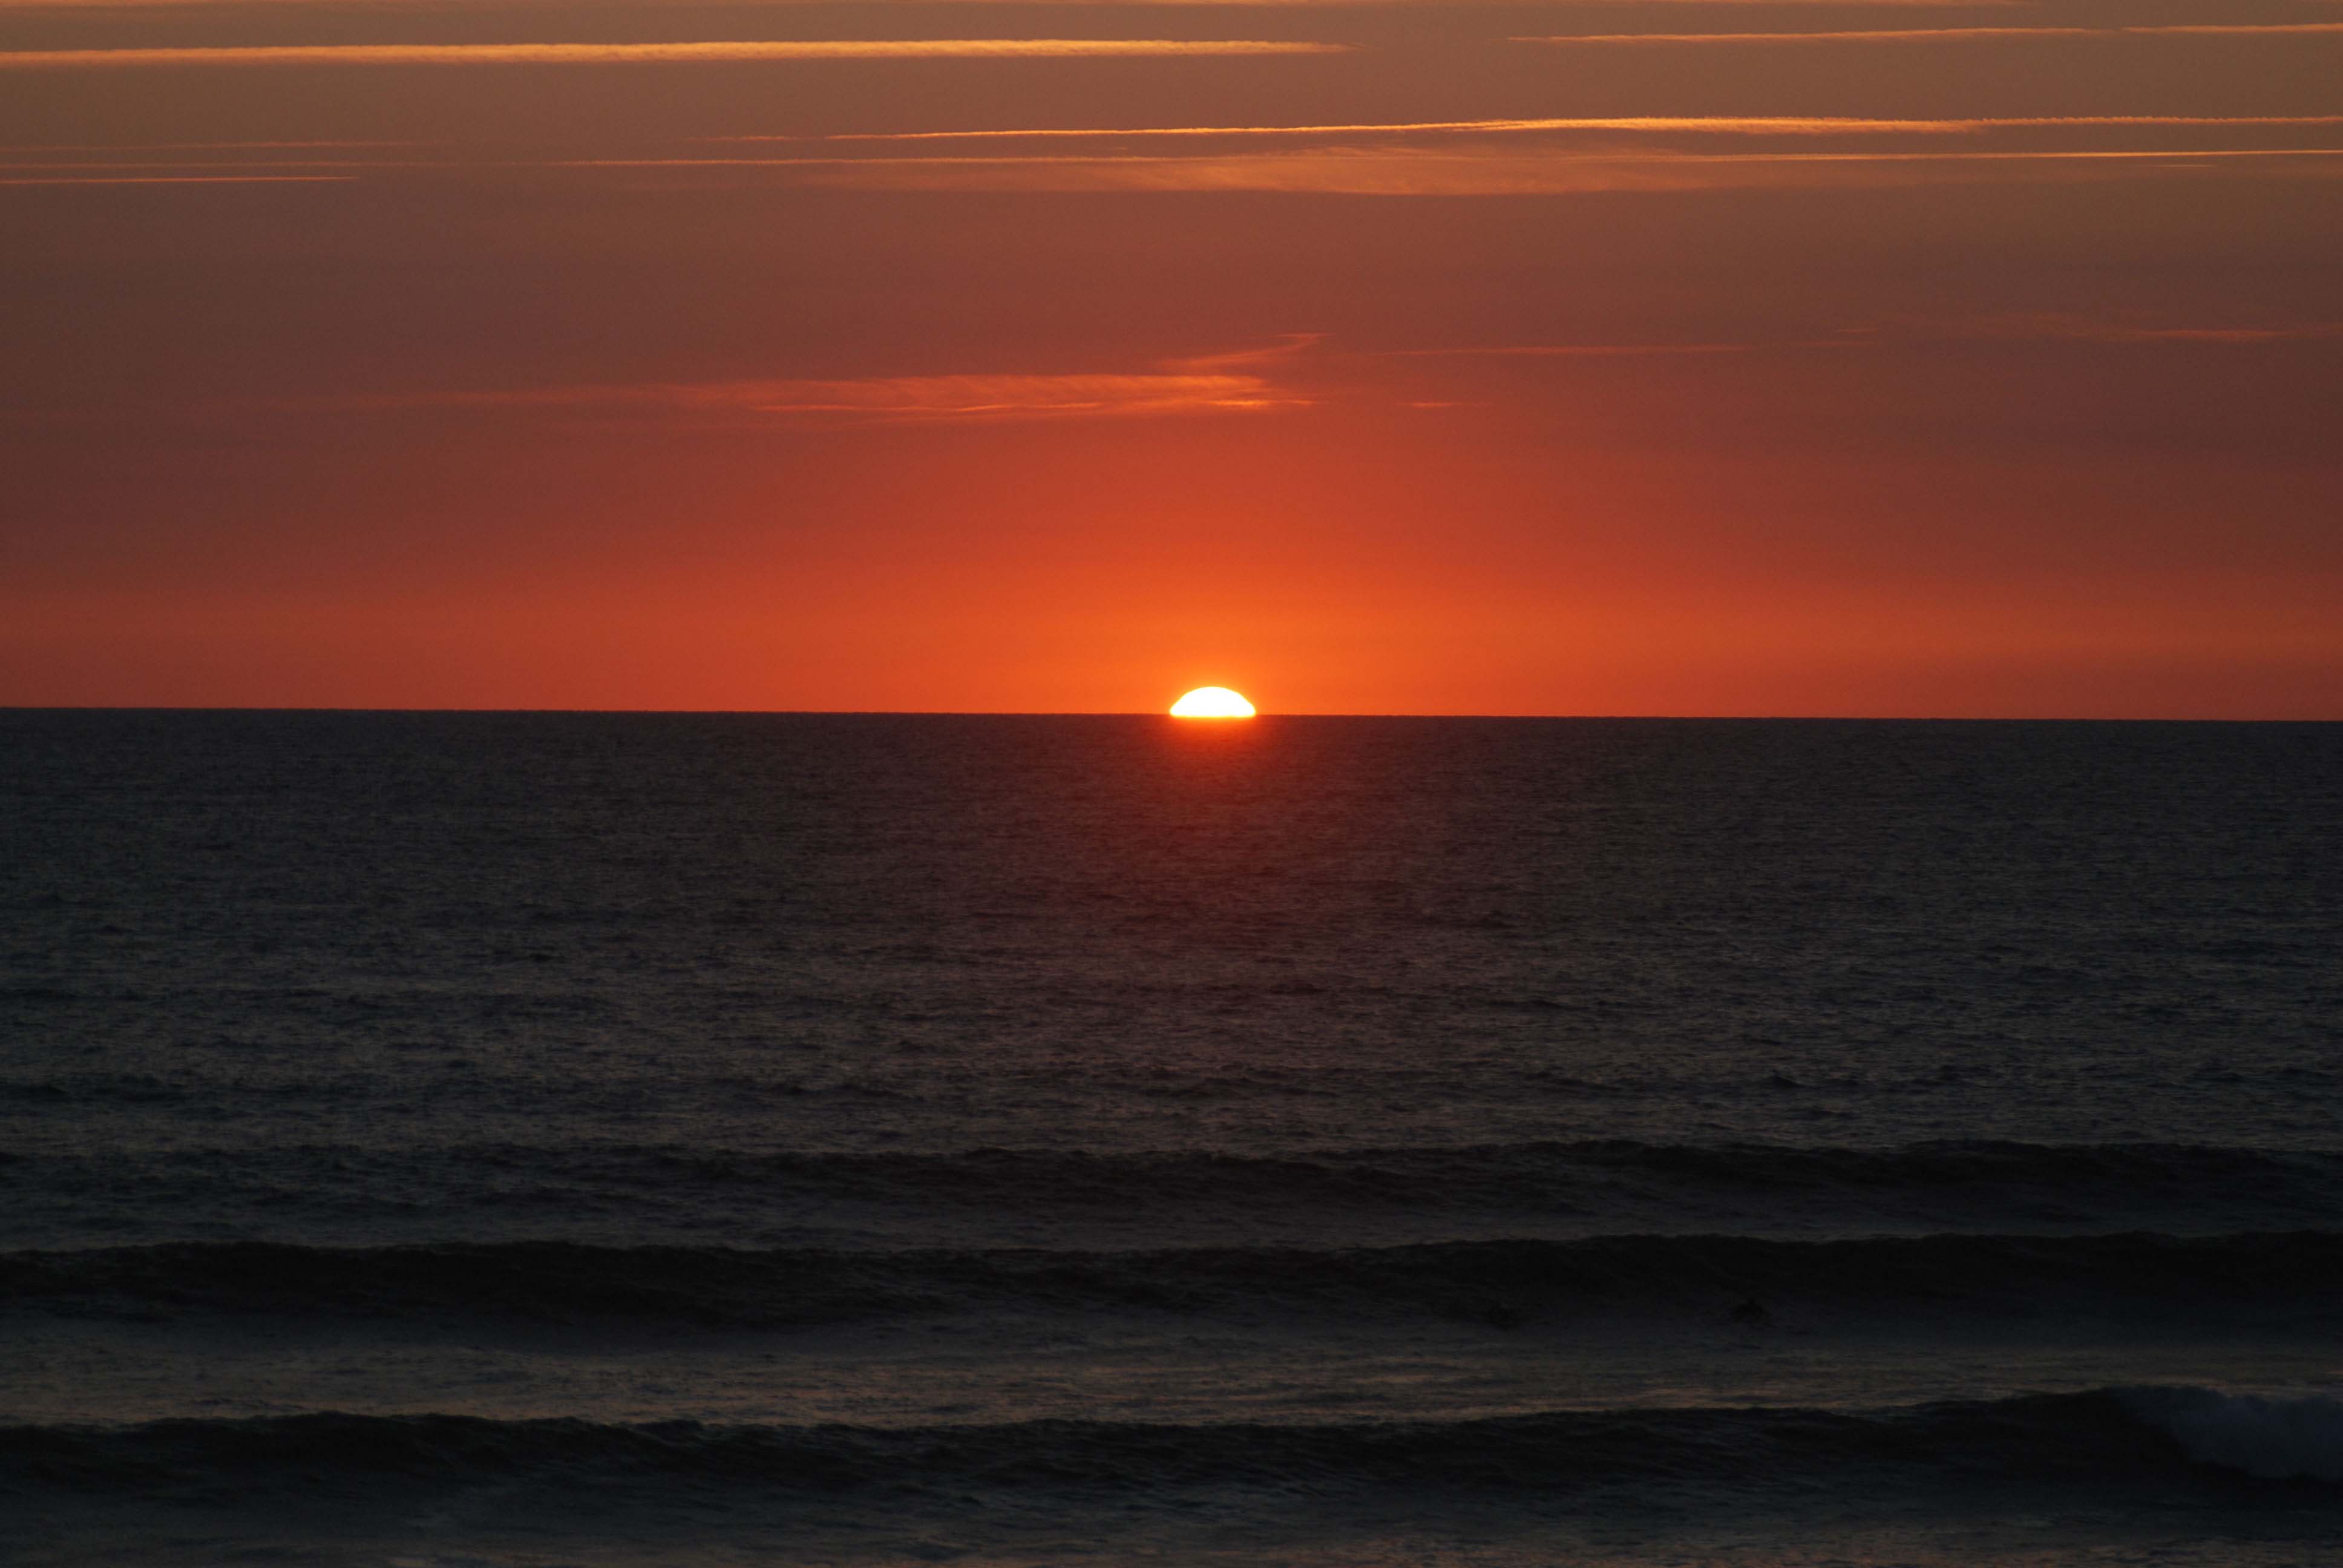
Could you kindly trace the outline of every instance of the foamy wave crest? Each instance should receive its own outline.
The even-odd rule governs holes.
[[[2282,1398],[2227,1394],[2203,1388],[2158,1388],[2130,1391],[2125,1400],[2143,1419],[2168,1432],[2192,1459],[2268,1480],[2310,1479],[2343,1483],[2343,1400],[2325,1395]]]

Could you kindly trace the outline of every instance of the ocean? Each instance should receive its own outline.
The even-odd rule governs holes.
[[[719,1564],[2255,1565],[2343,1560],[2343,726],[1295,718],[1194,725],[1155,717],[0,712],[0,1559],[12,1563]]]

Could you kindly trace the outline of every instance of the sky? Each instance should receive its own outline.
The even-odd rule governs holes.
[[[1190,686],[1226,684],[1273,712],[2343,719],[2343,0],[107,0],[0,1],[0,705],[1159,711]]]

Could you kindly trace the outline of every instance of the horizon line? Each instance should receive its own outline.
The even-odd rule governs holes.
[[[357,706],[139,704],[0,704],[0,716],[35,714],[200,714],[350,716],[872,718],[1124,719],[1169,719],[1173,717],[1162,709],[1121,710],[654,708],[360,707]],[[1564,722],[1603,721],[1700,723],[1986,724],[2343,724],[2343,717],[2271,717],[2071,715],[1845,714],[1825,713],[1720,714],[1621,712],[1526,713],[1306,711],[1259,711],[1253,719],[1468,719],[1477,721]]]

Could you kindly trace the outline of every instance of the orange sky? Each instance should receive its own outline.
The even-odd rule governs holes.
[[[2005,4],[1626,0],[1172,3],[339,0],[0,5],[0,704],[1153,710],[1194,684],[1234,685],[1271,711],[2343,718],[2343,4],[2328,0],[2013,0]]]

